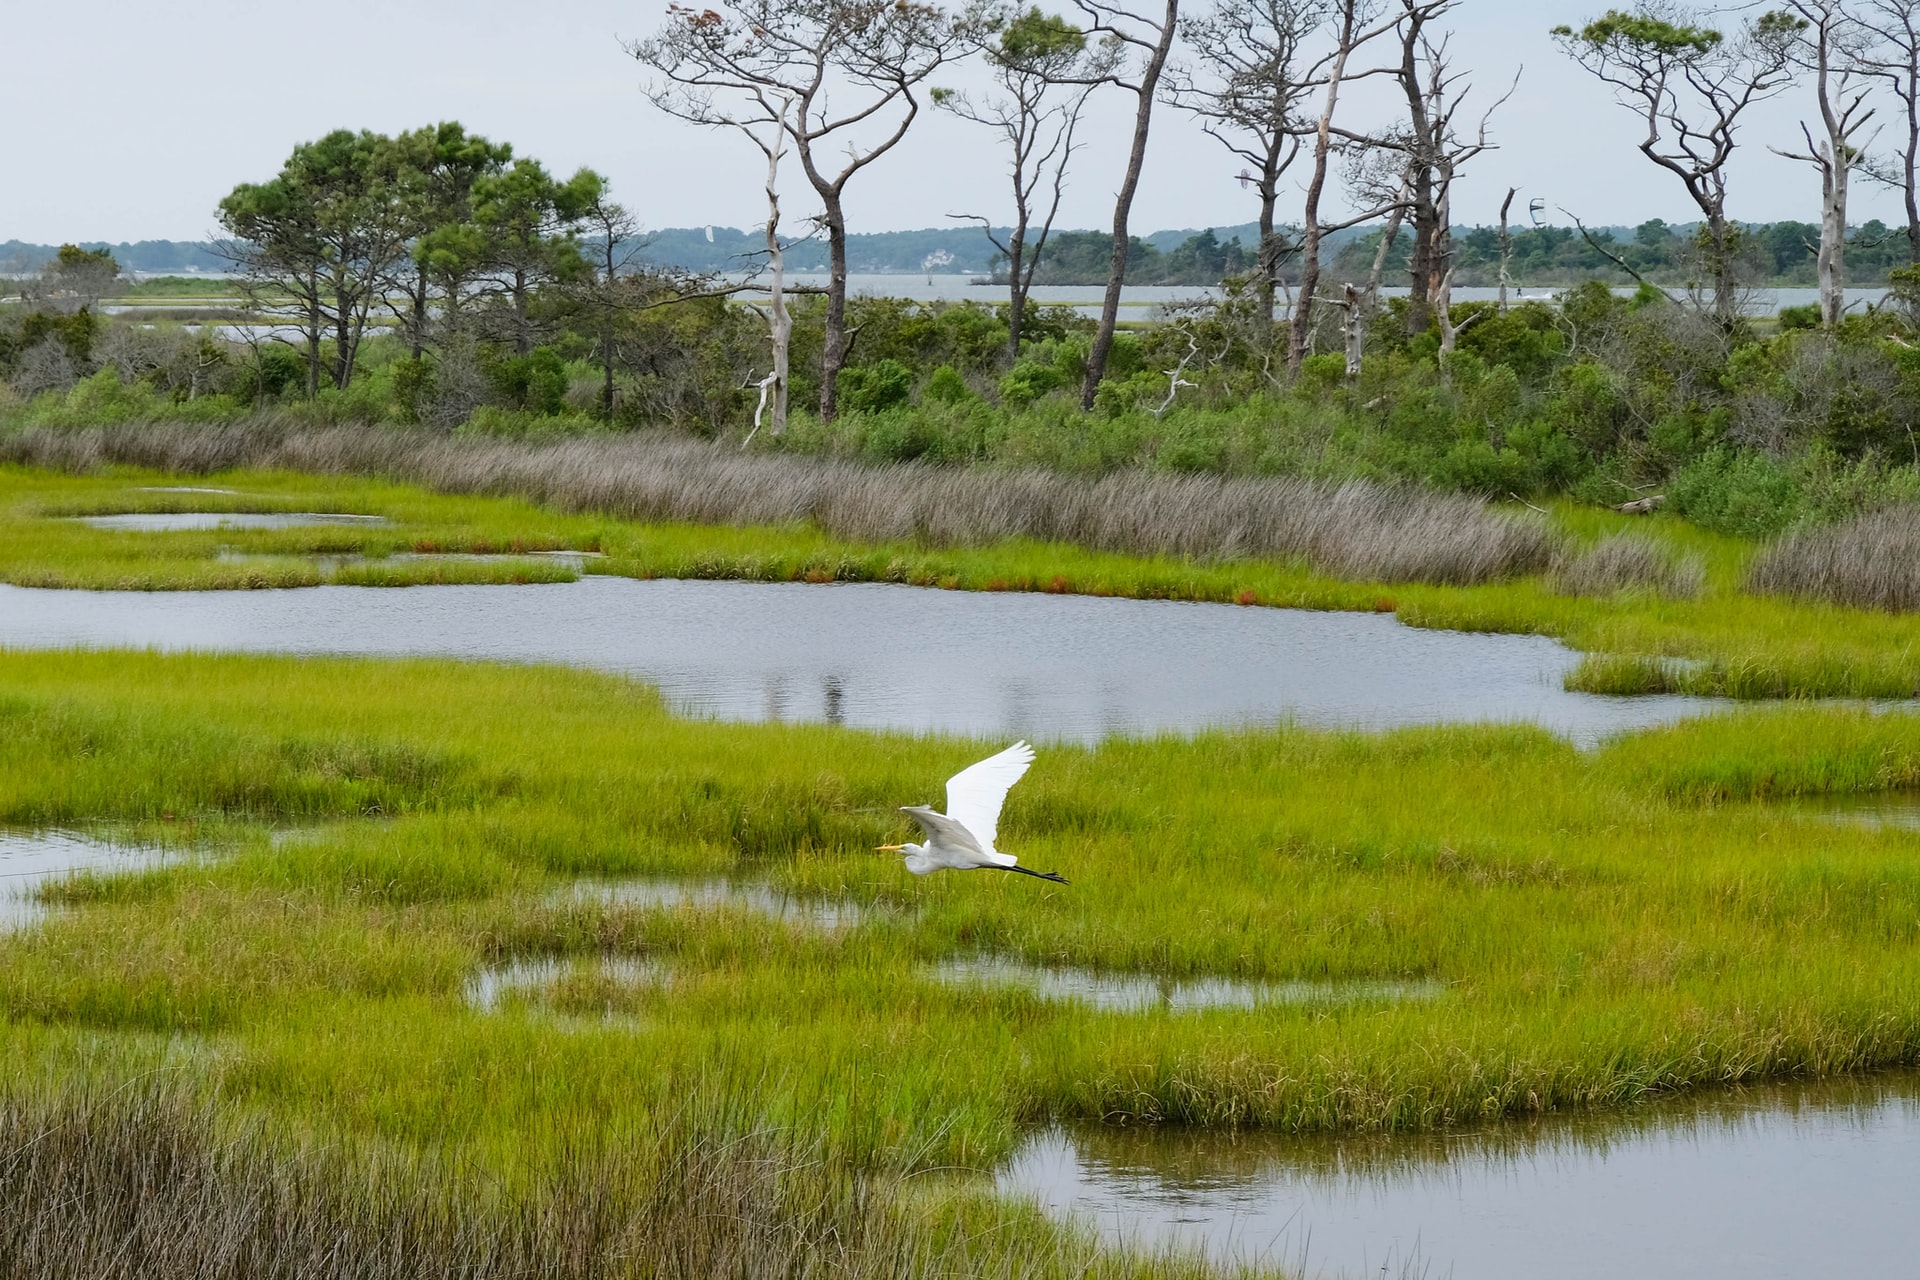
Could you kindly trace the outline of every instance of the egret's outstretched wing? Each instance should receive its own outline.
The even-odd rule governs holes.
[[[984,850],[994,851],[998,822],[1008,790],[1027,772],[1035,757],[1034,749],[1023,740],[1003,751],[973,765],[950,778],[947,784],[947,816],[964,824]]]
[[[948,815],[943,815],[926,806],[907,806],[900,810],[920,825],[927,835],[929,852],[939,865],[961,868],[971,865],[1011,865],[1016,861],[1010,856],[982,848],[975,836],[966,826]]]

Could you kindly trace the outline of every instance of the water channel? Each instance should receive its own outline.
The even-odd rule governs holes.
[[[950,592],[880,584],[772,584],[589,577],[562,584],[131,593],[0,587],[0,647],[113,647],[310,654],[420,655],[565,664],[632,675],[656,683],[679,710],[727,720],[825,722],[868,728],[1076,741],[1281,721],[1369,729],[1458,721],[1526,721],[1587,745],[1611,734],[1711,710],[1711,701],[1673,697],[1611,698],[1567,692],[1561,683],[1580,655],[1547,637],[1420,630],[1383,615],[1031,594]]]
[[[1030,1141],[998,1176],[1000,1190],[1088,1220],[1109,1240],[1194,1245],[1221,1259],[1295,1265],[1312,1277],[1457,1277],[1466,1280],[1615,1280],[1620,1277],[1762,1280],[1823,1276],[1910,1276],[1920,1272],[1920,1079],[1910,1076],[1744,1089],[1605,1112],[1419,1136],[1310,1138],[1094,1127],[1049,1130]]]

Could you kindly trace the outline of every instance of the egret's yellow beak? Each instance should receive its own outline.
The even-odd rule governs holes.
[[[876,847],[876,851],[903,851],[904,845],[891,845],[889,846],[880,846]]]

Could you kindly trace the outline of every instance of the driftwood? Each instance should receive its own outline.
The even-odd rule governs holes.
[[[1656,494],[1617,505],[1612,509],[1627,514],[1642,515],[1649,514],[1664,504],[1665,494]]]

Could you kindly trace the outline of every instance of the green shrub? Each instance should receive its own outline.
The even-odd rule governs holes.
[[[877,412],[907,404],[914,382],[914,372],[896,359],[886,358],[867,364],[846,369],[841,372],[838,385],[841,405],[851,412]]]
[[[1751,537],[1772,536],[1800,520],[1803,498],[1801,487],[1777,460],[1764,453],[1713,448],[1676,474],[1666,489],[1673,508],[1696,524],[1720,532]]]
[[[495,395],[503,406],[537,416],[556,416],[564,411],[569,379],[565,362],[557,351],[543,346],[523,356],[484,355],[482,364]]]
[[[999,380],[999,391],[1003,402],[1011,408],[1024,408],[1050,393],[1069,385],[1067,377],[1061,369],[1054,364],[1028,360],[1017,364]]]
[[[922,390],[922,401],[943,404],[959,404],[974,399],[974,395],[957,369],[950,364],[943,364],[933,371]]]

